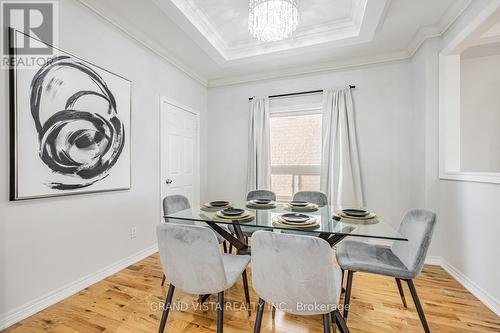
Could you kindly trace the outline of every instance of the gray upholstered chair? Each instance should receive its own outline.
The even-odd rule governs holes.
[[[293,200],[298,200],[305,201],[316,204],[320,206],[323,206],[328,205],[328,201],[327,197],[324,193],[316,191],[301,191],[296,193],[293,197]]]
[[[163,211],[164,215],[174,214],[174,213],[191,208],[188,198],[182,195],[169,195],[164,197],[163,202]],[[167,218],[165,218],[165,222],[175,222],[175,220],[171,221]],[[187,224],[190,221],[186,221]]]
[[[163,209],[164,215],[174,214],[175,213],[187,209],[191,208],[188,198],[182,195],[168,195],[163,200]],[[214,231],[213,231],[217,237],[219,243],[223,244],[224,252],[227,253],[227,246],[225,240],[221,235]],[[183,221],[181,223],[194,225],[194,221]],[[172,219],[164,218],[166,223],[176,221]],[[161,285],[163,286],[165,281],[165,275],[163,275],[162,281]]]
[[[354,272],[365,272],[395,277],[403,304],[406,308],[406,302],[400,280],[406,281],[409,288],[425,332],[429,332],[429,328],[413,282],[414,278],[420,274],[432,236],[436,220],[436,214],[425,210],[417,209],[408,212],[404,217],[399,229],[400,233],[408,239],[408,241],[395,241],[391,248],[387,247],[346,240],[337,245],[336,258],[342,269],[348,271],[345,301],[344,318],[347,319],[348,312]]]
[[[247,193],[247,197],[246,200],[248,201],[258,199],[268,199],[274,201],[276,201],[276,195],[273,191],[265,190],[252,190]],[[253,233],[257,230],[257,228],[241,226],[241,231],[242,229],[243,234],[246,238],[251,237]],[[234,235],[235,233],[234,226],[230,225],[229,224],[228,228]],[[229,250],[230,254],[232,251],[232,245],[230,245]]]
[[[224,291],[234,285],[237,279],[241,275],[243,280],[247,305],[250,303],[247,283],[246,268],[250,260],[250,256],[224,254],[220,252],[218,242],[213,231],[208,228],[201,226],[170,223],[165,223],[157,226],[158,244],[163,271],[170,284],[160,324],[159,333],[164,331],[174,291],[176,287],[187,293],[201,295],[218,294],[218,307],[217,332],[222,333],[223,327]]]
[[[174,214],[175,213],[187,209],[191,208],[189,201],[185,196],[181,195],[168,195],[163,200],[163,207],[164,215]],[[214,231],[213,231],[217,237],[218,241],[224,245],[224,251],[227,252],[225,240],[221,235]],[[189,221],[185,220],[181,222],[184,224],[190,224],[195,225],[194,221]],[[168,218],[165,218],[165,222],[170,222]],[[172,222],[176,222],[173,219]]]
[[[334,264],[333,256],[330,245],[322,238],[276,233],[260,230],[255,232],[252,238],[252,270],[253,288],[260,297],[255,325],[254,333],[259,333],[265,302],[285,312],[298,315],[323,315],[323,322],[324,332],[331,332],[330,320],[340,328],[341,332],[350,332],[338,310],[339,301],[341,290],[341,277],[340,268]]]
[[[273,191],[265,190],[253,190],[247,193],[247,201],[258,199],[266,199],[274,201],[276,201],[276,195]]]

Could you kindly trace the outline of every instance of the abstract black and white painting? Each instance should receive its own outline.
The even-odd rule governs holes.
[[[131,83],[126,79],[69,54],[54,47],[54,56],[48,61],[36,66],[22,67],[14,65],[11,70],[11,200],[125,189],[130,189],[130,103]],[[13,35],[14,42],[19,42],[27,36],[16,30]],[[14,47],[11,51],[15,65],[17,56]]]

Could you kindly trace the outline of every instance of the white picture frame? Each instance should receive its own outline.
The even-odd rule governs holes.
[[[17,42],[22,38],[34,38],[11,28],[10,52],[12,63],[10,70],[10,142],[11,146],[10,171],[10,200],[21,200],[107,191],[128,190],[131,185],[131,81],[53,46],[43,43],[53,49],[53,56],[46,63],[28,68],[18,66]]]

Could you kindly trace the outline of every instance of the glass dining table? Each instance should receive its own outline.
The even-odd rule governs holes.
[[[291,212],[285,204],[277,202],[274,208],[254,208],[247,206],[247,201],[233,201],[231,205],[235,208],[240,208],[251,212],[252,217],[242,220],[221,219],[217,217],[217,210],[200,207],[194,207],[171,214],[164,215],[165,219],[179,223],[194,223],[208,225],[237,249],[239,254],[250,254],[250,247],[241,227],[245,227],[246,230],[266,230],[278,232],[288,232],[319,237],[325,240],[332,246],[336,244],[346,237],[351,236],[399,241],[407,241],[407,239],[394,228],[380,217],[375,218],[368,222],[364,221],[340,218],[333,213],[337,211],[336,207],[330,206],[321,206],[314,211],[300,212],[316,219],[317,223],[313,228],[300,228],[276,223],[277,219],[283,214]],[[234,233],[230,232],[225,226],[232,224]]]

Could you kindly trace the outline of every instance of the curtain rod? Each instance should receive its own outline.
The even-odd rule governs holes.
[[[324,91],[322,90],[315,90],[311,91],[299,92],[283,94],[273,95],[267,96],[270,98],[274,98],[291,96],[307,94],[320,93]],[[353,89],[357,87],[354,85],[349,85],[349,89]],[[254,97],[250,97],[249,100],[253,100]]]

